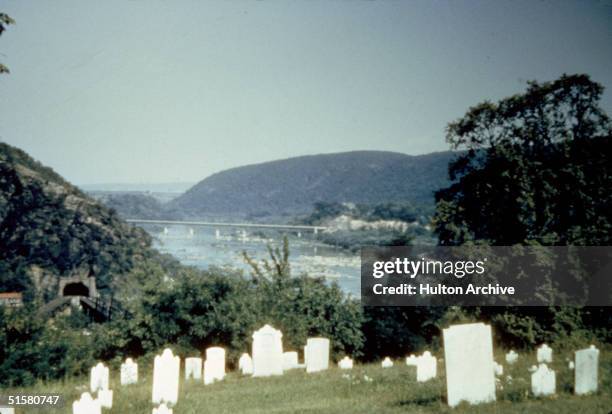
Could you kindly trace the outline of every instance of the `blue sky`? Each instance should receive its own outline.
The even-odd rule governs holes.
[[[612,3],[608,1],[580,2],[518,1],[509,2],[477,1],[231,1],[38,1],[4,1],[0,7],[18,22],[0,37],[0,60],[10,68],[12,74],[0,77],[0,140],[17,145],[76,184],[195,181],[226,168],[300,155],[356,150],[384,150],[418,154],[448,149],[444,139],[445,125],[465,113],[468,107],[486,99],[498,99],[524,90],[526,80],[552,80],[564,73],[587,73],[607,88],[602,105],[612,114]]]

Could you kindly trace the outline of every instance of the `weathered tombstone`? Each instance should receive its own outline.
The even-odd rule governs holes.
[[[346,356],[338,362],[338,364],[339,368],[344,370],[347,369],[352,369],[353,367],[353,360],[347,356]]]
[[[169,408],[164,404],[161,404],[159,407],[155,408],[153,408],[152,414],[173,414],[173,410]]]
[[[239,369],[243,375],[252,375],[253,373],[253,363],[251,358],[249,354],[247,353],[243,353],[240,358],[239,361]]]
[[[297,352],[293,351],[289,351],[291,352],[284,352],[283,355],[283,370],[285,371],[297,368],[298,366],[298,356]]]
[[[310,373],[317,372],[328,369],[329,363],[329,355],[330,341],[326,338],[308,338],[306,348],[306,372]]]
[[[381,363],[382,368],[388,368],[393,367],[393,362],[389,357],[385,357],[383,361]]]
[[[453,407],[464,401],[473,404],[492,402],[496,400],[495,389],[495,378],[493,370],[493,351],[491,327],[482,323],[470,323],[451,326],[443,331],[448,405]]]
[[[155,356],[154,363],[153,382],[152,401],[155,405],[163,403],[168,404],[175,405],[178,399],[180,360],[179,356],[174,356],[171,350],[166,348],[161,355]]]
[[[575,369],[575,365],[573,361],[569,361],[568,364],[568,369],[573,370]]]
[[[503,367],[504,366],[494,361],[494,372],[496,376],[502,376],[504,371]]]
[[[593,344],[589,348],[581,350],[575,352],[575,394],[579,395],[596,392],[598,388],[598,369],[599,351]]]
[[[72,410],[73,414],[101,414],[101,406],[99,400],[94,400],[88,392],[83,392],[79,400],[73,402]]]
[[[90,390],[93,394],[99,390],[105,390],[109,388],[109,368],[105,366],[101,361],[96,366],[91,369],[90,380]]]
[[[536,371],[532,373],[531,377],[532,393],[536,396],[543,396],[552,395],[555,393],[556,385],[556,376],[554,370],[548,368],[545,363],[541,363]]]
[[[417,382],[425,382],[436,377],[437,371],[437,361],[435,357],[431,355],[430,351],[425,351],[424,354],[417,359]]]
[[[187,380],[191,379],[198,380],[202,380],[202,359],[198,357],[191,357],[185,359],[185,379]]]
[[[283,360],[282,333],[269,325],[266,325],[253,334],[252,354],[253,364],[253,377],[262,377],[283,374]]]
[[[107,390],[99,390],[97,395],[97,399],[99,402],[102,408],[111,409],[113,404],[113,391],[111,390],[105,389]]]
[[[121,385],[128,385],[137,383],[138,379],[138,365],[131,358],[127,358],[125,363],[121,364],[120,379]]]
[[[416,368],[418,358],[413,354],[412,354],[408,357],[406,357],[405,361],[407,366],[415,366]]]
[[[542,344],[537,350],[537,362],[540,363],[552,363],[552,349],[546,344]]]
[[[505,357],[506,362],[510,365],[511,365],[517,362],[518,358],[518,354],[513,350],[509,350],[511,351],[507,353]]]
[[[207,385],[219,380],[223,380],[225,376],[225,349],[220,347],[211,347],[206,350],[206,359],[204,363],[204,384]]]

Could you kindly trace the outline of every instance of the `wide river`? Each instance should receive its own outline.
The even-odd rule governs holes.
[[[295,233],[283,233],[267,230],[263,232],[255,230],[244,231],[227,228],[217,229],[206,227],[196,227],[192,229],[182,225],[167,226],[165,229],[158,226],[145,225],[142,227],[154,237],[154,245],[159,251],[173,255],[182,263],[203,269],[228,266],[233,268],[242,269],[248,274],[251,270],[242,257],[242,251],[257,260],[268,258],[267,246],[282,247],[282,238],[285,234],[289,239],[291,275],[307,274],[314,277],[323,277],[330,282],[336,282],[346,292],[356,297],[360,296],[360,258],[358,253],[353,253],[331,246],[323,244],[314,239],[312,233],[305,233],[300,237]]]

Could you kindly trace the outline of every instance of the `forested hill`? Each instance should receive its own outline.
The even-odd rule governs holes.
[[[95,276],[99,290],[107,292],[113,280],[127,273],[150,258],[158,258],[158,253],[150,248],[150,238],[143,230],[135,228],[121,220],[114,211],[91,199],[52,170],[42,165],[17,148],[0,142],[0,291],[23,291],[32,294],[37,286],[47,300],[57,293],[59,276]]]
[[[230,169],[213,175],[200,182],[167,206],[170,213],[193,217],[212,215],[233,215],[254,216],[299,214],[311,211],[315,202],[349,202],[363,204],[375,204],[383,202],[410,202],[416,204],[433,204],[434,191],[449,184],[447,174],[449,161],[455,156],[452,152],[440,152],[417,156],[412,156],[399,153],[376,151],[359,151],[343,153],[305,156]]]

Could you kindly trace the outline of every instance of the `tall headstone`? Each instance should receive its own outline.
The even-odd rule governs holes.
[[[239,369],[243,375],[252,375],[253,373],[253,363],[251,358],[249,354],[247,353],[243,353],[240,358],[239,361]]]
[[[347,356],[346,356],[338,362],[339,369],[348,370],[353,368],[353,360]]]
[[[381,363],[381,367],[384,368],[390,368],[394,366],[393,362],[389,357],[385,357]]]
[[[283,355],[283,370],[285,371],[297,368],[298,366],[298,356],[297,352],[293,351],[289,351],[291,352],[284,352]]]
[[[101,414],[101,406],[99,400],[94,400],[88,392],[83,392],[79,400],[73,402],[72,409],[73,414]]]
[[[537,362],[540,363],[552,363],[552,349],[546,344],[542,344],[537,350]]]
[[[535,396],[543,396],[552,395],[555,393],[556,385],[556,376],[554,370],[548,368],[545,363],[541,363],[536,371],[532,373],[531,377],[531,381],[532,391]]]
[[[113,404],[113,391],[108,389],[104,390],[99,390],[97,395],[97,399],[99,402],[102,408],[111,409]]]
[[[202,359],[198,357],[191,357],[185,359],[185,379],[187,380],[191,379],[198,380],[202,380]]]
[[[216,381],[224,380],[223,379],[225,376],[225,349],[221,347],[211,347],[206,350],[206,359],[204,363],[204,382],[206,385],[211,384]]]
[[[155,408],[153,408],[152,414],[173,414],[173,410],[170,408],[165,404],[161,404],[159,407]]]
[[[131,358],[127,358],[125,363],[121,364],[120,375],[120,379],[121,385],[127,385],[134,384],[138,382],[138,365]]]
[[[435,357],[431,355],[430,351],[425,351],[422,356],[417,359],[417,382],[425,382],[436,377],[437,371],[437,361]]]
[[[597,392],[598,386],[598,371],[599,351],[593,344],[589,348],[581,350],[575,352],[575,375],[575,394],[579,395]]]
[[[91,369],[90,378],[90,390],[93,394],[99,390],[104,390],[109,389],[109,368],[105,366],[101,361],[96,366]]]
[[[262,377],[283,374],[283,360],[282,333],[269,325],[266,325],[253,334],[252,354],[253,364],[253,377]]]
[[[518,360],[518,355],[514,350],[510,350],[505,356],[505,359],[508,364],[511,365],[517,362]]]
[[[329,365],[329,355],[330,341],[326,338],[308,338],[306,348],[306,373],[312,373],[327,370]]]
[[[496,400],[495,389],[495,379],[493,367],[493,347],[491,327],[482,323],[472,323],[451,326],[443,331],[445,363],[446,368],[447,398],[449,406],[453,407],[464,401],[473,404],[492,402]]]
[[[157,404],[164,403],[168,405],[176,405],[178,398],[180,363],[180,358],[174,355],[170,349],[166,348],[161,355],[157,355],[154,360],[152,403]]]

